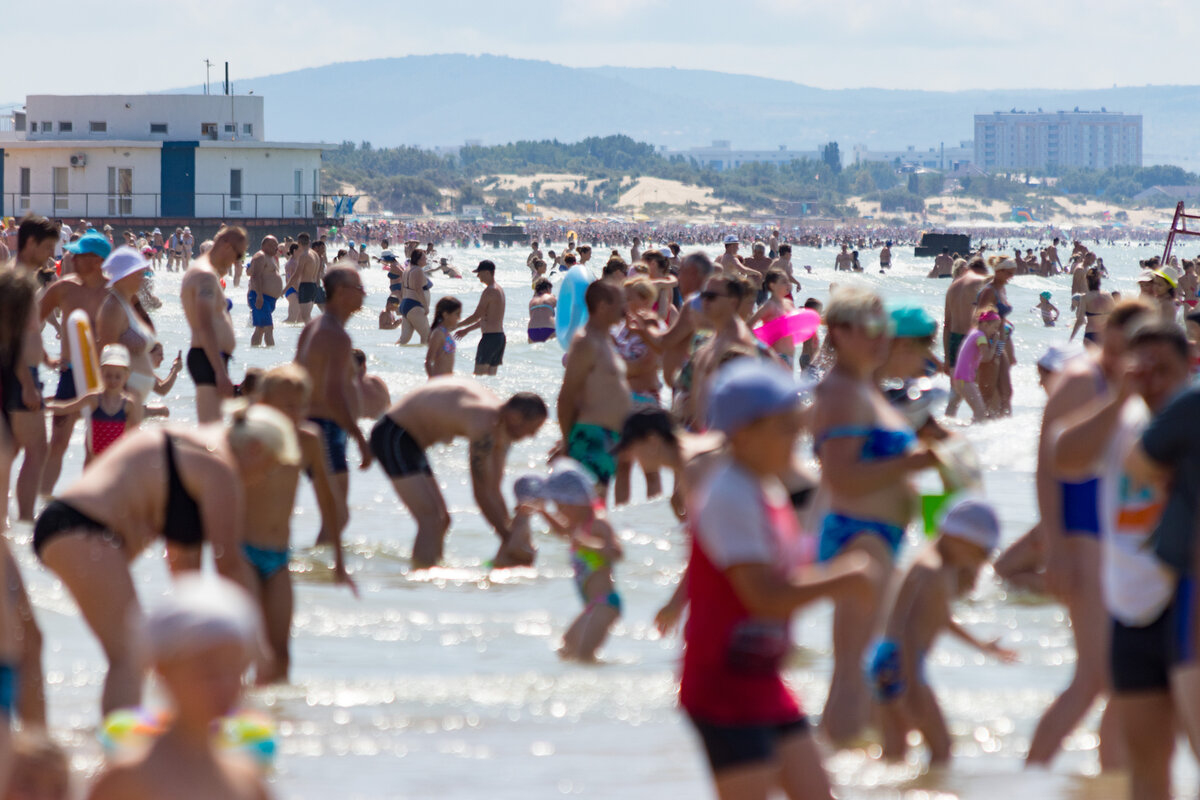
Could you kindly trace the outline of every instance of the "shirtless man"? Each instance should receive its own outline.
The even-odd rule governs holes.
[[[406,345],[414,332],[418,335],[420,344],[425,345],[428,341],[430,332],[425,295],[427,257],[426,252],[418,248],[413,251],[402,278],[402,295],[399,310],[400,316],[404,324],[399,342]]]
[[[532,543],[511,541],[511,522],[501,489],[507,453],[514,442],[534,436],[547,419],[547,408],[540,396],[522,391],[503,403],[490,391],[471,379],[444,376],[420,386],[393,405],[375,426],[370,435],[371,450],[390,479],[401,500],[418,522],[411,564],[417,570],[437,565],[442,560],[445,537],[451,521],[443,496],[424,452],[428,447],[463,437],[469,442],[469,461],[473,493],[483,516],[500,537],[500,545],[493,564],[498,567],[533,563]]]
[[[961,344],[972,328],[974,320],[975,299],[988,281],[988,268],[981,257],[973,257],[968,263],[967,269],[948,286],[944,307],[943,338],[944,352],[943,361],[949,374],[953,374]],[[946,410],[947,416],[954,416],[961,398],[953,392]]]
[[[675,322],[662,337],[659,346],[663,353],[662,368],[664,381],[674,390],[676,375],[690,355],[695,335],[707,321],[703,311],[699,294],[705,282],[714,271],[713,263],[704,252],[692,252],[681,261],[678,277],[678,285],[683,301]]]
[[[285,322],[294,323],[299,321],[299,309],[298,292],[292,283],[292,279],[296,272],[296,263],[295,254],[298,248],[297,244],[293,242],[286,242],[282,249],[287,256],[283,269],[283,278],[285,287],[284,296],[288,304],[288,310]]]
[[[1073,259],[1074,267],[1072,270],[1072,282],[1071,295],[1082,295],[1088,293],[1088,288],[1086,276],[1089,268],[1095,263],[1096,257],[1094,253],[1089,252],[1085,252],[1079,259]]]
[[[1053,238],[1052,244],[1046,248],[1045,254],[1046,258],[1052,266],[1052,269],[1056,272],[1062,271],[1063,269],[1057,249],[1059,242],[1059,238]]]
[[[453,335],[458,341],[477,328],[481,330],[482,334],[476,353],[474,376],[494,376],[502,363],[506,347],[506,339],[503,328],[506,301],[504,291],[495,280],[495,264],[489,260],[482,260],[474,272],[485,287],[474,313],[462,322]]]
[[[228,364],[236,345],[232,321],[220,282],[230,271],[234,263],[244,257],[248,242],[247,232],[243,228],[226,226],[217,231],[212,249],[193,263],[184,274],[181,286],[181,299],[191,332],[191,342],[187,357],[187,369],[196,387],[197,420],[201,423],[215,422],[221,418],[221,400],[234,397],[233,385],[228,372]]]
[[[320,270],[320,260],[311,248],[311,238],[307,232],[300,234],[297,238],[298,247],[294,257],[296,262],[295,272],[287,284],[288,288],[295,288],[298,294],[299,310],[299,321],[306,324],[311,320],[312,307],[317,298],[317,281]]]
[[[724,253],[716,259],[714,263],[722,270],[726,270],[738,274],[744,273],[746,269],[742,259],[737,254],[739,247],[739,240],[737,236],[731,234],[724,237]]]
[[[840,250],[835,259],[835,271],[852,271],[854,258],[849,251],[849,244],[843,243]]]
[[[760,304],[766,301],[768,292],[763,286],[765,276],[771,265],[772,261],[766,254],[766,245],[760,241],[755,241],[752,246],[752,256],[744,261],[744,265],[748,270],[748,274],[757,289],[756,303]]]
[[[630,264],[637,263],[641,258],[642,251],[641,246],[641,241],[640,237],[634,236],[632,240],[632,245],[630,251]]]
[[[44,323],[57,309],[64,324],[73,310],[84,309],[94,331],[96,329],[96,318],[100,308],[108,294],[107,283],[101,267],[113,246],[103,234],[90,232],[66,248],[73,256],[76,272],[53,283],[44,291],[39,301],[39,318]],[[53,415],[49,446],[41,474],[40,491],[43,496],[51,496],[61,470],[62,461],[79,413]],[[67,341],[63,338],[59,377],[54,399],[65,402],[80,396],[74,380]]]
[[[779,255],[780,237],[780,230],[773,230],[770,235],[768,241],[768,251],[767,255],[772,259],[776,259]]]
[[[273,236],[268,235],[262,239],[260,249],[252,258],[247,271],[249,281],[248,291],[254,329],[251,342],[253,348],[265,343],[266,347],[274,347],[273,328],[273,314],[279,297],[283,289],[283,280],[279,272],[278,259],[278,240]]]
[[[948,248],[943,248],[941,253],[935,257],[932,269],[927,275],[928,278],[951,278],[953,275],[953,269],[954,259],[950,256]]]
[[[890,248],[892,243],[889,239],[880,251],[879,256],[880,270],[881,274],[891,267],[892,254]]]
[[[333,267],[325,274],[326,313],[305,326],[298,341],[295,361],[306,368],[314,383],[309,418],[321,431],[325,446],[325,453],[341,502],[345,505],[349,483],[349,469],[346,450],[348,434],[356,440],[361,456],[360,470],[369,468],[372,458],[368,444],[357,424],[360,403],[354,380],[356,367],[353,355],[353,345],[345,326],[351,315],[362,307],[365,294],[361,277],[354,267]],[[323,525],[317,541],[321,544],[333,543],[336,539],[336,533]]]
[[[770,265],[770,269],[778,269],[782,271],[786,274],[791,285],[798,291],[802,289],[800,282],[794,276],[794,266],[792,262],[792,245],[785,243],[780,245],[779,244],[778,255]]]
[[[327,256],[326,242],[319,240],[311,243],[312,252],[318,260],[318,270],[316,280],[317,286],[314,301],[321,313],[325,312],[326,295],[323,285],[323,279],[329,264]],[[362,268],[359,264],[355,263],[356,268]]]
[[[346,584],[357,595],[357,590],[346,571],[340,539],[348,521],[348,512],[329,474],[320,430],[306,420],[313,386],[306,371],[295,363],[273,367],[264,375],[257,391],[257,402],[280,411],[295,424],[301,459],[297,464],[278,464],[264,475],[253,491],[246,493],[244,554],[254,573],[272,659],[267,667],[257,670],[256,681],[261,685],[288,680],[290,664],[290,635],[293,607],[293,590],[288,568],[290,551],[290,523],[301,472],[307,473],[312,483],[322,520],[322,528],[333,533],[335,582]]]
[[[536,260],[544,260],[544,256],[539,248],[539,241],[535,239],[531,241],[531,252],[527,255],[526,264],[533,274],[533,266]],[[537,278],[536,273],[532,277]]]
[[[557,414],[562,438],[555,450],[583,464],[595,476],[602,498],[616,471],[616,459],[612,451],[631,408],[630,391],[625,375],[625,363],[617,351],[611,335],[612,328],[624,318],[625,300],[622,290],[600,280],[590,285],[584,294],[589,316],[581,336],[577,335],[568,349],[562,386],[557,403]]]

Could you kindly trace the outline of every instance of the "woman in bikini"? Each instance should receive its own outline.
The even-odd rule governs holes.
[[[130,358],[129,373],[125,388],[140,404],[144,404],[156,383],[149,351],[157,344],[155,329],[138,298],[149,263],[142,255],[132,248],[122,247],[113,251],[104,263],[103,269],[109,276],[109,294],[102,303],[96,318],[97,347],[102,350],[111,344],[121,344],[128,350]]]
[[[300,459],[294,425],[278,411],[258,405],[236,414],[228,428],[216,424],[193,428],[164,428],[144,430],[122,437],[98,462],[85,468],[81,477],[46,506],[34,526],[33,547],[35,554],[67,587],[101,646],[109,665],[101,701],[103,713],[140,705],[142,669],[127,621],[140,610],[129,565],[133,559],[160,537],[166,541],[167,562],[172,573],[200,569],[204,542],[211,546],[217,571],[249,588],[252,579],[242,551],[244,494],[277,464],[295,464]]]
[[[1087,271],[1085,278],[1088,290],[1078,302],[1076,320],[1069,339],[1073,341],[1081,326],[1084,330],[1083,337],[1085,341],[1099,346],[1105,323],[1115,304],[1111,294],[1101,290],[1101,276],[1099,270],[1094,267]]]
[[[936,465],[935,455],[919,443],[903,415],[892,407],[874,380],[874,374],[885,361],[890,348],[889,319],[877,294],[860,288],[842,288],[833,294],[826,311],[827,343],[837,360],[816,390],[813,424],[814,449],[822,464],[821,485],[830,505],[819,532],[819,559],[826,563],[847,552],[862,552],[880,568],[868,616],[859,609],[835,608],[833,628],[834,669],[822,722],[834,744],[853,739],[867,722],[871,699],[862,673],[862,658],[884,604],[887,585],[917,498],[909,480],[912,474]]]

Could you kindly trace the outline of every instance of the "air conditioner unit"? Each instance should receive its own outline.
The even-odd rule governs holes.
[[[75,154],[70,157],[70,165],[73,167],[82,167],[86,166],[87,160],[87,155],[83,153]]]

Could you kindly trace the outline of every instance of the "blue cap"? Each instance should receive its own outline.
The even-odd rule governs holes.
[[[93,232],[85,235],[65,248],[70,252],[76,254],[94,254],[106,259],[112,251],[112,245],[104,235]]]
[[[740,358],[723,367],[717,374],[709,400],[709,426],[730,435],[763,417],[799,407],[800,399],[800,388],[789,373],[777,365],[765,363],[754,358]]]
[[[919,306],[902,306],[892,310],[890,314],[894,329],[893,337],[898,338],[922,338],[934,335],[937,329],[937,322],[925,309]]]
[[[349,241],[348,244],[350,248],[354,248],[356,245],[354,241]]]

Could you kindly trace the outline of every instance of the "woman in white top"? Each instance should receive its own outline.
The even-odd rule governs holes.
[[[121,344],[127,348],[131,357],[131,367],[126,389],[143,405],[156,382],[149,353],[157,341],[154,328],[137,298],[144,279],[144,273],[151,265],[138,251],[129,247],[121,247],[113,251],[102,266],[108,277],[109,295],[102,304],[97,315],[97,348],[100,352],[108,344]]]

